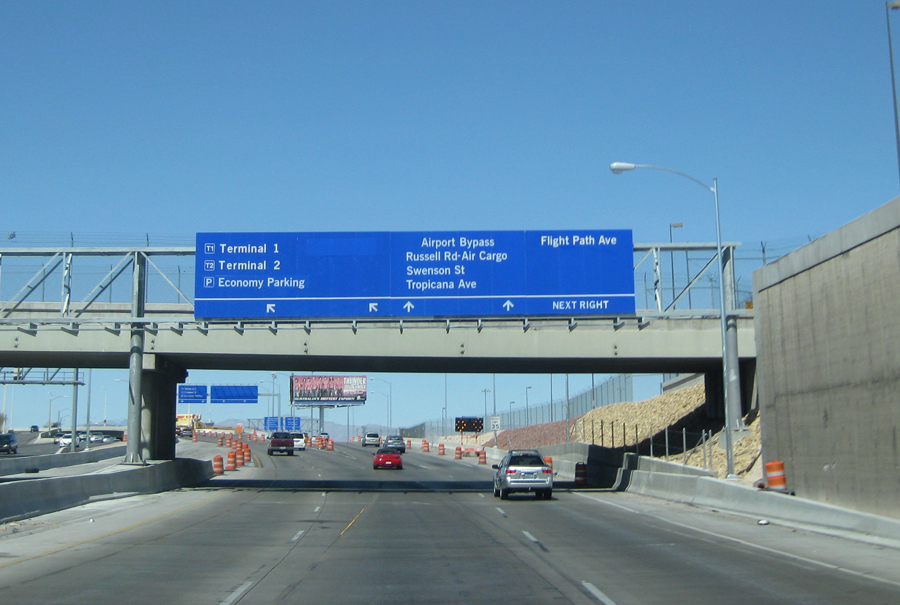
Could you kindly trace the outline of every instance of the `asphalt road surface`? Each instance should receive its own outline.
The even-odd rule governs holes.
[[[290,457],[267,457],[262,443],[253,446],[264,467],[246,468],[199,488],[101,502],[4,526],[0,531],[0,590],[8,603],[170,604],[421,603],[602,603],[606,605],[691,604],[900,604],[900,550],[784,528],[744,518],[622,493],[555,491],[553,501],[537,500],[531,495],[513,495],[506,502],[492,497],[489,468],[412,451],[404,455],[404,470],[372,470],[373,449],[339,444],[334,451],[309,450]]]

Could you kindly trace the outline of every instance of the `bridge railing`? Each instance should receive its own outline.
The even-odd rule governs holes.
[[[192,320],[195,276],[195,246],[153,247],[149,246],[71,247],[6,247],[0,248],[0,320],[46,321],[100,319],[123,322],[164,317],[182,321]],[[634,245],[634,272],[636,304],[640,315],[687,317],[718,312],[716,254],[715,243],[652,243]],[[729,311],[742,307],[736,274],[736,253],[739,243],[724,243],[723,247],[726,302]],[[136,283],[135,274],[143,275],[142,283]],[[136,273],[138,265],[145,270]]]

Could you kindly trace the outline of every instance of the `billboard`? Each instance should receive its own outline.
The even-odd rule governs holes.
[[[367,382],[367,376],[338,376],[316,375],[292,375],[291,380],[291,402],[365,402],[366,398]]]
[[[186,426],[193,427],[195,423],[199,423],[201,419],[201,414],[177,414],[176,417],[176,426]]]

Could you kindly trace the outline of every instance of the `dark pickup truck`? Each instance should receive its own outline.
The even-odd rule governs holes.
[[[294,440],[290,433],[286,432],[273,432],[271,435],[267,450],[268,455],[271,456],[275,452],[285,453],[290,456],[294,456]]]

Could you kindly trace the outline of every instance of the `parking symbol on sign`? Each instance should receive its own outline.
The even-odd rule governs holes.
[[[204,279],[204,287],[209,288],[215,287],[214,286],[214,281],[215,281],[213,277],[207,277],[205,278]]]

